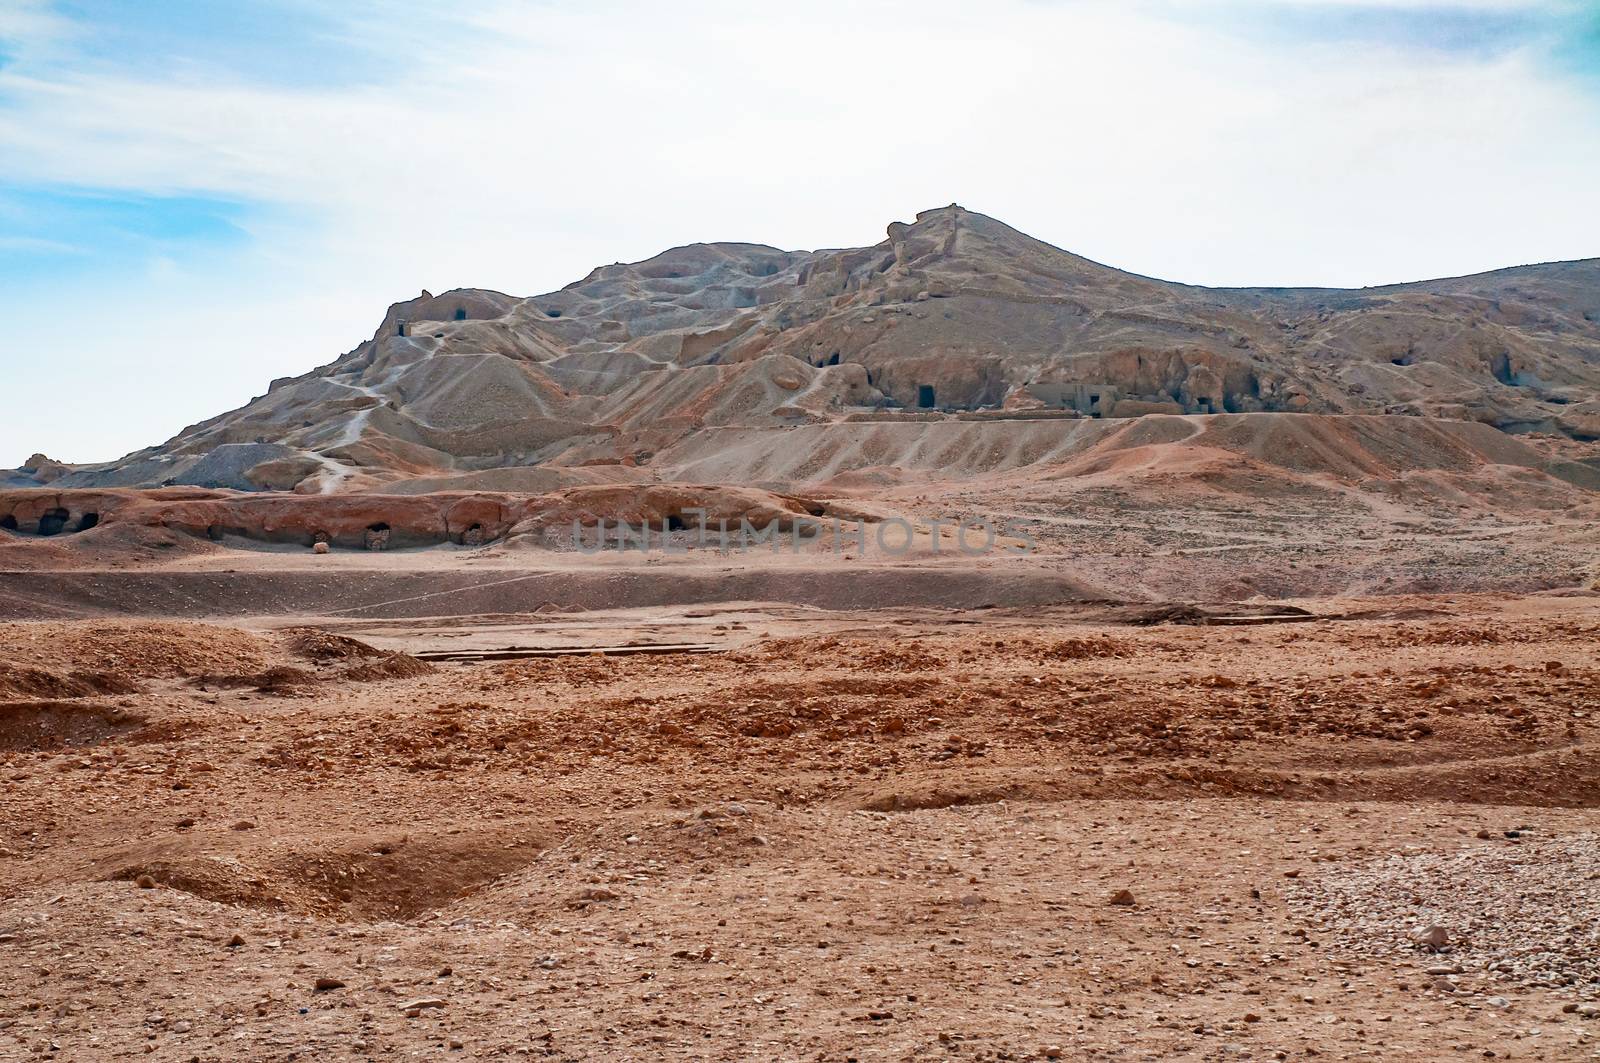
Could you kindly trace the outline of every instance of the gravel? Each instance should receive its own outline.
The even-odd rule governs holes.
[[[1515,984],[1560,989],[1584,1000],[1600,999],[1600,835],[1589,833],[1540,838],[1523,831],[1517,841],[1447,850],[1411,851],[1333,869],[1295,883],[1287,898],[1290,908],[1320,929],[1329,944],[1369,958],[1418,960],[1434,971],[1443,964],[1460,966],[1459,989],[1470,991],[1477,980],[1489,986]],[[1416,927],[1445,927],[1450,943],[1434,950],[1415,941]]]

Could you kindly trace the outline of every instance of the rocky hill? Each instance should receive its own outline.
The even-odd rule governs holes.
[[[1126,418],[1150,414],[1286,412],[1416,415],[1482,422],[1504,430],[1600,439],[1600,259],[1519,267],[1471,277],[1365,289],[1215,289],[1171,283],[1121,272],[1047,245],[986,216],[951,205],[890,226],[885,241],[867,248],[802,252],[738,243],[690,244],[639,263],[605,266],[558,292],[525,299],[469,288],[393,304],[370,340],[305,376],[278,380],[248,405],[186,429],[165,443],[101,466],[64,466],[39,456],[0,482],[75,487],[186,485],[324,493],[366,489],[540,489],[641,478],[658,454],[712,427],[771,428],[855,419]]]

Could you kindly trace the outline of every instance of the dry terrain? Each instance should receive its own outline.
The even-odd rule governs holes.
[[[1203,610],[1089,604],[1023,608],[838,610],[742,603],[481,619],[255,618],[244,627],[128,619],[0,624],[0,1055],[5,1058],[266,1060],[367,1058],[744,1059],[1580,1059],[1600,1056],[1600,758],[1600,598],[1569,593],[1303,600],[1254,609],[1278,622],[1198,624]],[[691,644],[703,653],[601,653],[626,644]],[[1436,950],[1411,939],[1429,925],[1448,934]],[[587,652],[528,657],[529,647]]]
[[[0,1059],[266,1061],[364,1059],[896,1060],[1597,1059],[1600,1049],[1600,259],[1357,291],[1199,288],[1121,273],[953,206],[923,213],[873,247],[809,252],[733,243],[683,246],[528,299],[468,288],[393,304],[372,337],[339,358],[120,461],[74,466],[38,453],[0,474]],[[618,523],[650,531],[651,549],[587,548]]]

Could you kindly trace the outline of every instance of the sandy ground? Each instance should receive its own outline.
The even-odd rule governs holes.
[[[742,1059],[1585,1059],[1600,1056],[1600,871],[1595,861],[1600,799],[1600,597],[1570,592],[1514,596],[1432,595],[1300,602],[1330,620],[1237,627],[1132,624],[1150,616],[1094,605],[986,610],[888,609],[843,612],[759,603],[493,618],[342,618],[309,632],[285,615],[229,626],[131,620],[0,624],[0,1058],[266,1060],[371,1058]],[[439,651],[673,642],[708,645],[714,652],[427,663]],[[1432,923],[1450,936],[1438,952],[1409,938]]]
[[[825,533],[809,541],[728,551],[700,546],[698,531],[673,533],[670,546],[592,554],[509,542],[476,549],[452,545],[372,553],[342,548],[321,556],[302,546],[265,544],[234,537],[220,545],[166,530],[139,538],[123,525],[49,539],[0,535],[0,617],[40,620],[132,615],[285,622],[308,616],[355,620],[657,608],[758,600],[821,609],[1039,607],[1072,601],[1219,603],[1478,592],[1510,594],[1600,587],[1600,510],[1593,506],[1547,511],[1508,495],[1504,509],[1387,503],[1367,492],[1358,505],[1347,498],[1195,498],[1192,483],[1167,497],[1085,489],[1056,496],[1038,484],[908,486],[875,507],[917,531],[907,552],[886,554],[870,531],[866,550]],[[988,550],[976,531],[966,540],[979,554],[963,553],[955,521],[968,518],[1026,530],[1034,549],[1023,555],[1003,536]],[[897,524],[884,537],[896,549],[904,542]]]

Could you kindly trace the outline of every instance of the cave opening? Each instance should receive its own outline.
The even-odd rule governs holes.
[[[95,527],[99,522],[99,516],[97,512],[85,512],[80,518],[76,527],[76,531],[85,531]]]
[[[666,522],[666,530],[669,532],[686,530],[686,524],[681,515],[675,513],[667,515]]]
[[[0,530],[15,532],[19,530],[19,526],[15,516],[9,514],[0,518]]]
[[[44,536],[55,536],[64,530],[70,515],[66,509],[57,508],[48,511],[41,516],[39,523],[39,535]]]
[[[1502,384],[1509,386],[1516,386],[1516,376],[1512,369],[1509,356],[1503,352],[1494,356],[1491,362],[1491,371],[1495,379]]]
[[[936,391],[934,386],[924,384],[918,386],[918,395],[917,404],[919,408],[930,409],[935,406],[936,398]]]
[[[454,320],[459,321],[463,321],[467,320],[467,310],[464,308],[456,308],[454,315]]]
[[[832,353],[830,358],[826,364],[830,366],[836,366],[840,364],[840,352],[836,351]]]

